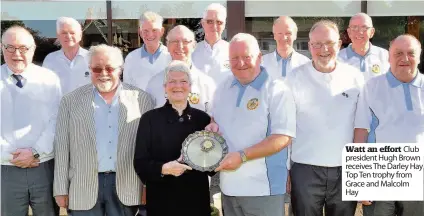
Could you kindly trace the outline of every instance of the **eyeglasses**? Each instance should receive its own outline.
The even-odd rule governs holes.
[[[9,45],[3,45],[3,46],[6,50],[7,52],[11,53],[15,53],[17,49],[18,50],[19,50],[20,53],[23,54],[27,52],[29,51],[27,50],[30,50],[33,46],[28,47],[24,46],[16,47]]]
[[[217,23],[215,24],[219,25],[223,25],[224,22],[219,20],[214,20],[208,19],[207,18],[206,23],[210,25],[213,24]]]
[[[180,85],[184,86],[189,84],[189,81],[185,80],[178,81],[176,80],[169,80],[167,83],[171,85],[176,85],[180,84]]]
[[[360,31],[362,32],[366,31],[371,28],[373,27],[363,26],[358,26],[354,25],[356,26],[349,26],[350,29],[356,32]]]
[[[338,43],[336,42],[327,42],[325,43],[310,43],[311,46],[315,49],[320,49],[325,45],[327,47],[332,47],[336,44]]]
[[[238,62],[239,60],[240,59],[245,62],[250,61],[252,58],[252,56],[240,56],[236,57],[233,57],[229,60],[233,62]]]
[[[186,46],[192,42],[192,40],[170,40],[169,43],[174,45],[181,44],[181,43]]]
[[[99,74],[103,72],[105,70],[108,74],[109,72],[109,74],[114,72],[115,70],[119,68],[120,67],[115,68],[111,67],[99,68],[101,67],[94,67],[96,68],[91,68],[91,71],[94,73]]]

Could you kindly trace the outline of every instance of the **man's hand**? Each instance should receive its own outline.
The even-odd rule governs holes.
[[[232,171],[238,169],[242,164],[242,160],[241,156],[239,152],[232,152],[228,154],[227,154],[221,162],[219,166],[219,167],[216,168],[215,171],[218,172],[222,170],[227,171]]]
[[[290,172],[288,172],[286,186],[286,193],[290,194],[291,192],[291,183]]]
[[[14,152],[12,152],[13,158],[10,162],[16,166],[18,167],[25,168],[31,167],[33,166],[37,166],[39,165],[34,164],[39,162],[39,160],[34,158],[32,150],[29,148],[21,148],[23,149],[18,149]]]
[[[68,206],[68,195],[59,195],[61,196],[56,196],[55,199],[58,206],[63,208],[67,208]]]
[[[205,129],[206,130],[212,132],[214,132],[220,134],[219,130],[219,126],[214,122],[212,122],[206,126]]]
[[[180,176],[181,175],[187,170],[191,170],[193,169],[189,166],[180,163],[182,160],[182,156],[180,156],[180,158],[176,160],[168,162],[162,166],[162,174],[165,175],[172,175],[176,177]]]

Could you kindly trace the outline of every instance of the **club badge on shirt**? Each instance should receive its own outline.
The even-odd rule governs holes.
[[[200,98],[199,94],[195,93],[190,93],[189,97],[189,101],[193,104],[198,104],[200,100]]]
[[[229,69],[230,69],[230,65],[228,60],[223,62],[223,67]]]
[[[256,98],[252,98],[254,99],[250,99],[247,104],[247,108],[250,110],[253,110],[257,108],[259,104],[259,100]]]
[[[89,72],[87,70],[85,73],[85,77],[89,77]]]
[[[374,64],[372,67],[372,72],[375,73],[379,73],[380,71],[380,66],[378,64]]]

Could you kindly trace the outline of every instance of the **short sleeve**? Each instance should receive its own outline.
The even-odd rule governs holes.
[[[273,81],[270,93],[270,100],[269,109],[271,134],[279,134],[289,136],[295,139],[296,131],[296,108],[293,95],[291,91],[285,83],[281,79]]]
[[[355,128],[370,129],[370,127],[372,119],[372,113],[371,109],[369,105],[368,94],[369,83],[362,88],[361,88],[357,104],[355,115]]]

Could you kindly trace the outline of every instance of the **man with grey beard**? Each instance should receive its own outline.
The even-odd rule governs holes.
[[[55,142],[55,150],[56,160],[54,176],[54,185],[53,192],[58,205],[69,210],[73,216],[88,215],[100,215],[131,216],[135,215],[137,208],[141,203],[142,184],[133,168],[133,160],[136,135],[140,117],[147,111],[154,107],[153,101],[149,95],[143,91],[126,83],[122,83],[119,79],[124,61],[121,52],[118,48],[105,45],[98,45],[90,48],[88,56],[92,83],[81,87],[64,96],[61,102],[58,115]]]

